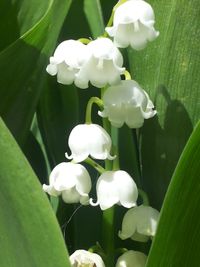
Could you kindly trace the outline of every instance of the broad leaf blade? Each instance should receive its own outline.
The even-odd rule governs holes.
[[[0,214],[0,232],[1,240],[0,259],[2,267],[12,267],[10,266],[20,267],[24,266],[29,267],[34,267],[38,266],[43,267],[59,267],[70,266],[67,260],[67,251],[64,244],[62,236],[55,217],[49,203],[48,199],[42,191],[41,186],[35,176],[30,166],[13,138],[1,120],[0,123],[0,151],[2,156],[0,158],[0,178],[1,182],[0,193],[0,201],[1,205]]]
[[[70,0],[61,2],[57,0],[48,1],[46,9],[42,3],[43,16],[39,10],[40,16],[33,16],[38,18],[38,22],[34,20],[34,25],[30,25],[30,21],[27,20],[25,15],[25,21],[19,25],[19,30],[20,38],[17,39],[0,53],[0,70],[2,74],[0,78],[0,113],[20,144],[23,144],[26,138],[40,94],[41,93],[46,75],[45,69],[48,61],[48,56],[53,52],[60,29],[67,13],[71,2]],[[28,13],[34,10],[37,5],[37,11],[38,9],[37,1],[31,1],[27,6],[24,1],[19,1],[16,13],[17,18],[20,22],[22,19],[20,14]],[[30,27],[28,30],[27,28],[26,21]],[[14,5],[9,7],[12,9]],[[27,32],[23,32],[25,28]]]
[[[100,36],[104,33],[104,24],[103,17],[100,0],[84,0],[84,11],[90,27],[93,37],[96,38]]]
[[[147,267],[155,266],[176,267],[199,266],[200,236],[200,230],[199,226],[200,222],[200,185],[199,181],[200,175],[200,166],[199,162],[200,156],[200,123],[199,123],[190,138],[184,150],[176,169],[171,182],[162,208],[160,221],[157,233],[150,252],[148,260]]]
[[[198,74],[200,65],[200,61],[196,59],[200,57],[198,46],[200,37],[199,24],[199,16],[200,8],[199,1],[174,0],[166,1],[151,0],[150,2],[155,10],[156,22],[155,28],[160,31],[159,37],[151,43],[142,51],[135,51],[129,48],[129,61],[132,75],[150,95],[155,104],[158,113],[156,117],[145,122],[145,126],[142,129],[142,148],[143,184],[144,188],[149,194],[151,204],[156,207],[160,207],[170,180],[181,153],[200,115],[200,106],[197,99],[200,99],[200,92],[199,88],[200,78]]]

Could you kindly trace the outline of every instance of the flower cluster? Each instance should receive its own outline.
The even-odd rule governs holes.
[[[71,40],[64,41],[55,49],[54,56],[50,58],[50,63],[47,67],[47,71],[51,76],[57,75],[57,82],[64,84],[71,84],[74,82],[76,86],[82,89],[88,88],[90,82],[94,86],[99,88],[103,87],[108,84],[112,85],[117,84],[120,80],[120,75],[124,73],[125,69],[122,67],[123,63],[123,58],[120,52],[110,39],[102,37],[90,42],[87,46],[83,44],[79,41]]]
[[[143,0],[127,0],[122,4],[118,3],[114,9],[113,25],[106,27],[104,36],[100,37],[95,40],[89,40],[82,42],[82,40],[67,40],[58,45],[46,69],[49,74],[56,77],[59,83],[67,85],[74,83],[78,88],[85,89],[91,85],[102,89],[102,98],[94,101],[99,107],[98,115],[108,122],[114,128],[119,128],[126,124],[129,128],[136,129],[142,127],[145,119],[152,118],[156,113],[153,103],[147,93],[138,83],[127,76],[127,71],[123,65],[123,58],[119,48],[130,46],[137,50],[143,49],[149,41],[153,41],[159,34],[154,28],[155,19],[152,7]],[[65,203],[81,203],[82,205],[99,206],[103,211],[116,205],[120,205],[128,209],[122,221],[122,229],[118,235],[122,240],[129,238],[136,241],[145,242],[155,234],[159,216],[159,212],[148,205],[137,206],[138,194],[138,188],[133,178],[125,171],[120,169],[117,150],[113,150],[113,146],[110,129],[91,122],[91,102],[86,108],[86,122],[75,126],[69,135],[68,144],[71,153],[64,156],[72,162],[63,162],[54,167],[50,175],[49,185],[43,185],[43,190],[53,196],[61,196]],[[103,261],[99,255],[83,250],[78,250],[70,256],[71,266],[104,267]],[[121,255],[117,260],[116,267],[137,266],[141,267],[145,266],[146,256],[141,252],[130,250]],[[92,166],[100,173],[96,183],[96,201],[89,196],[92,186],[92,178],[86,168],[80,163],[85,162]],[[112,168],[103,167],[102,163],[98,164],[95,160],[111,162]]]

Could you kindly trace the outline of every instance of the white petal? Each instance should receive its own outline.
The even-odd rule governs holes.
[[[101,208],[103,210],[107,209],[111,207],[119,202],[118,189],[115,185],[114,182],[114,172],[112,171],[107,171],[100,176],[97,182],[96,188],[97,194],[97,198]]]
[[[72,152],[72,157],[75,162],[80,162],[86,159],[89,155],[88,133],[88,129],[87,125],[83,124],[80,124],[73,128],[70,134],[68,142],[69,147]]]
[[[122,229],[123,230],[119,231],[119,236],[121,239],[125,239],[130,238],[134,240],[139,241],[145,242],[148,240],[144,236],[150,237],[155,235],[157,225],[159,217],[159,212],[156,210],[148,206],[145,206],[141,205],[141,206],[133,208],[127,211],[125,215],[124,216],[122,223]]]
[[[89,140],[90,155],[94,158],[97,159],[104,159],[108,158],[111,148],[111,139],[107,132],[106,133],[105,129],[100,126],[96,124],[92,124],[88,126],[90,127],[90,129],[89,131],[90,135],[88,136]]]
[[[151,207],[142,205],[137,208],[137,215],[138,219],[137,228],[138,233],[139,233],[150,236],[154,236],[156,232],[157,225],[159,217],[159,212],[155,209]]]
[[[140,19],[143,22],[153,21],[155,20],[154,13],[152,8],[147,2],[140,0],[130,0],[121,5],[117,8],[115,13],[114,16],[114,26],[121,24],[125,24],[132,23]]]
[[[88,50],[90,51],[90,55],[87,61],[86,60],[79,72],[76,75],[75,83],[78,87],[83,88],[87,87],[89,80],[92,85],[99,88],[103,87],[108,84],[114,84],[119,82],[121,78],[120,75],[123,74],[125,69],[122,67],[123,63],[123,58],[119,50],[115,46],[111,40],[107,38],[98,38],[87,45]]]
[[[79,63],[83,61],[83,58],[84,56],[87,52],[86,46],[80,42],[75,40],[66,40],[59,44],[54,53],[54,58],[58,64],[64,61],[67,65],[72,67],[75,68],[79,68],[81,64]]]
[[[76,250],[70,257],[70,262],[72,266],[73,267],[77,267],[77,264],[81,266],[85,266],[84,265],[88,266],[92,265],[91,266],[101,267],[105,267],[104,263],[102,259],[98,254],[89,252],[90,251],[82,250]]]
[[[47,193],[52,196],[59,196],[60,194],[61,193],[56,190],[55,189],[52,185],[49,185],[43,184],[43,190]]]
[[[90,155],[94,158],[96,159],[100,159],[102,160],[107,158],[111,158],[110,154],[111,146],[111,139],[107,132],[100,126],[96,124],[80,124],[73,128],[73,129],[70,134],[68,143],[70,148],[72,152],[71,156],[75,162],[80,162],[84,160]],[[68,154],[67,157],[69,157]]]
[[[82,67],[79,72],[75,75],[75,79],[74,81],[75,85],[79,88],[84,89],[88,88],[89,84],[88,86],[89,80],[87,76],[87,73],[86,64],[83,69]]]
[[[138,267],[145,267],[146,261],[147,261],[147,257],[144,253],[137,251],[129,250],[119,257],[116,264],[116,267],[127,267],[131,266]]]
[[[127,208],[132,208],[130,207],[136,206],[136,202],[138,197],[138,192],[137,187],[135,183],[132,178],[127,172],[119,170],[115,172],[114,177],[116,184],[118,186],[119,198],[120,204]]]
[[[100,114],[101,116],[108,117],[109,121],[111,122],[113,126],[117,127],[121,127],[125,123],[131,128],[138,128],[142,126],[144,122],[144,120],[152,117],[157,113],[153,108],[153,104],[149,98],[148,94],[138,85],[138,83],[132,80],[124,80],[126,81],[121,81],[118,85],[109,87],[106,91],[103,96],[104,110]]]
[[[51,75],[56,75],[57,73],[57,81],[62,84],[71,84],[74,82],[75,76],[79,71],[82,66],[90,57],[90,52],[87,48],[87,46],[78,41],[72,40],[67,40],[58,45],[58,46],[55,51],[53,57],[50,57],[50,63],[47,67],[47,72]],[[84,86],[82,82],[82,87],[86,86],[85,85]]]
[[[71,163],[67,163],[63,162],[63,163],[58,164],[52,171],[50,175],[50,184],[53,184],[54,188],[58,191],[60,191],[68,189],[73,187],[74,186],[75,186],[76,181],[74,175],[74,170],[73,172],[74,166],[75,165]]]
[[[147,242],[149,240],[149,236],[141,234],[136,231],[131,237],[132,240],[140,242]]]
[[[136,219],[133,218],[132,213],[133,210],[137,208],[133,208],[129,210],[125,213],[122,223],[122,230],[118,232],[119,237],[123,240],[129,238],[131,238],[136,231],[137,229],[137,223]]]
[[[121,24],[117,27],[116,32],[115,39],[114,37],[114,42],[117,47],[124,48],[129,46],[130,42],[131,35],[133,32],[133,28],[132,30],[133,26],[131,22],[130,24]]]
[[[78,164],[77,164],[79,168],[80,169],[76,168],[76,189],[80,195],[84,196],[84,195],[89,193],[91,189],[91,179],[89,174],[87,170],[82,165]]]
[[[47,185],[43,185],[43,190],[51,195],[57,196],[61,194],[62,194],[63,201],[67,203],[78,203],[80,200],[81,204],[88,204],[89,197],[88,194],[90,192],[91,186],[91,179],[88,172],[87,171],[83,165],[77,164],[69,162],[68,163],[64,162],[56,166],[52,171],[50,175],[50,184],[48,187]]]
[[[60,63],[62,64],[57,65],[58,72],[57,73],[57,80],[59,83],[68,85],[73,83],[76,72],[76,70],[69,70],[69,67],[64,63]]]
[[[49,74],[53,76],[57,74],[57,65],[53,64],[49,64],[46,69],[46,70]]]
[[[98,180],[97,183],[96,189],[97,193],[97,202],[100,206],[102,210],[108,209],[109,208],[116,204],[120,204],[128,208],[132,207],[136,205],[136,201],[138,194],[137,188],[134,182],[130,176],[124,171],[107,171],[101,175]]]
[[[62,191],[62,198],[65,203],[79,203],[80,199],[80,195],[77,191],[75,187],[72,188],[67,190]]]
[[[154,12],[152,8],[149,4],[142,0],[131,0],[124,3],[117,8],[114,14],[113,27],[106,28],[106,30],[110,36],[114,37],[114,42],[116,46],[121,47],[126,47],[130,44],[134,49],[139,50],[143,49],[146,45],[148,41],[152,41],[160,34],[154,30],[154,25],[155,21]]]

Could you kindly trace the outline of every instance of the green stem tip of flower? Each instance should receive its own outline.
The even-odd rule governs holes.
[[[149,206],[149,199],[147,193],[141,189],[138,189],[138,192],[141,197],[143,201],[143,205],[148,206]]]
[[[87,44],[91,42],[91,40],[87,38],[81,38],[77,40],[84,44]]]
[[[87,105],[86,110],[86,114],[85,121],[87,124],[91,124],[92,122],[91,114],[92,112],[92,107],[94,103],[98,105],[101,109],[103,106],[103,102],[100,98],[96,97],[91,97],[88,102]]]
[[[83,162],[85,162],[90,165],[95,169],[101,174],[105,172],[106,170],[100,165],[96,162],[90,158],[89,157]]]
[[[125,79],[126,80],[131,80],[132,78],[131,79],[131,75],[126,69],[124,73]]]

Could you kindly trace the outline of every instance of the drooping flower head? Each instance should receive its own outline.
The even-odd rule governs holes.
[[[119,257],[116,264],[116,267],[145,267],[146,262],[147,258],[147,257],[144,253],[137,251],[129,250]]]
[[[110,85],[118,83],[121,80],[120,75],[124,73],[125,69],[122,67],[123,63],[123,58],[120,52],[110,39],[106,38],[99,38],[93,41],[92,41],[87,45],[88,53],[90,53],[90,56],[87,61],[76,75],[77,78],[75,82],[76,86],[84,89],[88,87],[88,83],[91,82],[91,84],[99,88],[103,87],[108,84]]]
[[[72,153],[69,157],[67,153],[65,154],[68,159],[72,159],[76,162],[80,162],[85,160],[89,155],[95,159],[105,160],[106,159],[113,159],[115,158],[110,155],[111,145],[111,139],[108,133],[100,126],[96,124],[80,124],[76,126],[75,126],[71,132],[68,141],[69,147]]]
[[[138,192],[137,187],[134,181],[130,175],[127,172],[120,170],[116,171],[107,171],[100,176],[97,182],[96,188],[97,196],[97,201],[95,204],[91,198],[90,203],[92,206],[99,205],[102,210],[105,210],[111,207],[116,204],[122,205],[123,206],[127,208],[130,208],[136,206],[136,201],[138,196]]]
[[[103,112],[99,112],[99,115],[103,117],[107,117],[113,126],[117,127],[121,127],[125,123],[131,128],[138,128],[142,126],[144,122],[144,119],[148,119],[152,117],[157,113],[153,110],[154,106],[148,95],[139,85],[136,81],[132,80],[124,80],[126,81],[121,81],[118,85],[109,87],[106,91],[103,96],[103,100],[104,108]]]
[[[82,250],[76,250],[70,257],[70,262],[72,266],[73,267],[105,267],[104,263],[102,259],[98,254],[89,252],[90,251]]]
[[[119,237],[124,240],[124,239],[131,238],[132,240],[144,242],[148,241],[149,237],[153,237],[155,235],[159,217],[159,212],[155,209],[149,206],[146,206],[142,205],[131,209],[127,211],[123,219],[122,225],[122,229],[119,233]]]
[[[53,57],[50,57],[50,63],[47,67],[46,70],[51,76],[57,75],[57,81],[62,84],[72,84],[76,78],[75,74],[78,72],[84,63],[88,58],[87,50],[86,45],[85,45],[78,41],[74,40],[66,40],[59,44],[54,53]]]
[[[48,185],[44,184],[43,186],[43,190],[48,193],[48,194],[53,196],[57,196],[61,195],[64,202],[69,203],[77,203],[79,202],[84,205],[89,203],[88,202],[89,197],[88,194],[91,189],[91,179],[89,174],[85,167],[80,164],[70,163],[63,162],[63,163],[58,164],[52,171],[50,175],[50,184]]]
[[[138,50],[143,49],[146,45],[148,41],[152,41],[160,34],[154,28],[155,19],[154,12],[151,6],[146,2],[142,0],[129,0],[121,5],[117,8],[114,14],[113,27],[107,27],[106,30],[111,37],[114,37],[114,42],[116,46],[123,48],[131,45],[132,48]]]

